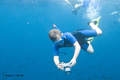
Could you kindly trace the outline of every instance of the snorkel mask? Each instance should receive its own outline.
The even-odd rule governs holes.
[[[55,46],[59,46],[57,45],[62,46],[64,45],[64,39],[60,39],[54,42],[54,44]]]

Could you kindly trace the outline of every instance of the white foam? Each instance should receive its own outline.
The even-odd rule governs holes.
[[[97,5],[93,5],[95,2],[95,0],[91,0],[91,1],[86,11],[86,14],[89,19],[92,20],[98,17],[100,13],[99,14],[100,8],[98,4]],[[96,7],[95,8],[95,6],[96,6]]]

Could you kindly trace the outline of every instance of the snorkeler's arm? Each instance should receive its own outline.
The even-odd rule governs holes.
[[[59,56],[54,56],[54,62],[59,69],[63,70],[64,68],[63,69],[62,64],[64,62],[60,63],[59,58]]]
[[[54,62],[57,66],[60,62],[59,61],[59,47],[58,47],[54,45],[53,44],[53,50],[54,58]]]
[[[56,65],[56,66],[60,63],[59,58],[59,56],[54,56],[54,62]]]
[[[78,56],[81,49],[80,45],[79,44],[77,40],[73,45],[74,45],[75,49],[74,55],[71,61],[70,60],[71,67],[75,65],[76,64],[76,60]]]
[[[72,43],[75,48],[75,51],[73,57],[70,62],[71,66],[71,67],[76,64],[76,60],[79,54],[81,48],[77,40],[71,33],[67,32],[68,33],[64,33],[64,34],[66,38],[65,37],[66,41],[67,41],[71,43],[71,45]]]
[[[81,48],[77,40],[73,45],[75,46],[75,50],[73,58],[74,59],[76,60],[79,54]]]
[[[60,63],[59,58],[59,52],[58,54],[59,48],[53,45],[53,49],[54,57],[54,62],[57,67],[58,68],[62,70],[63,70],[62,63]]]

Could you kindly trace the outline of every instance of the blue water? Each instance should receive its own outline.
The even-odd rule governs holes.
[[[60,71],[55,65],[53,61],[53,56],[52,43],[49,39],[48,34],[49,30],[53,29],[52,25],[55,24],[64,32],[69,32],[73,31],[77,29],[90,29],[90,28],[87,24],[90,20],[91,19],[84,15],[87,15],[86,11],[87,7],[82,8],[79,10],[77,15],[72,14],[72,7],[68,5],[62,0],[0,0],[0,80],[120,80],[120,51],[119,47],[120,43],[120,28],[119,15],[111,15],[112,12],[116,11],[120,11],[120,1],[118,0],[109,0],[104,2],[104,0],[100,0],[98,1],[100,9],[99,11],[99,15],[96,16],[102,16],[101,20],[100,21],[99,26],[103,32],[104,33],[100,36],[96,37],[91,44],[93,45],[95,51],[92,55],[82,50],[81,51],[79,56],[77,60],[77,64],[71,69],[72,73],[68,75],[65,74],[64,71]],[[63,48],[65,49],[61,49],[61,51],[68,53],[67,55],[61,54],[60,55],[60,60],[63,61],[69,61],[72,57],[74,50],[74,48]]]

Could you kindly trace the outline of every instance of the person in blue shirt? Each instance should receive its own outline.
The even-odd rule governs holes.
[[[70,63],[70,67],[74,66],[76,63],[76,61],[81,49],[82,49],[89,53],[93,53],[94,51],[94,50],[91,44],[90,43],[90,39],[92,39],[94,37],[101,35],[102,33],[101,29],[98,27],[98,25],[99,19],[102,17],[99,17],[99,18],[90,22],[89,24],[92,29],[93,30],[77,30],[73,32],[68,32],[62,33],[54,24],[53,26],[57,29],[53,29],[49,31],[49,37],[51,41],[52,39],[53,45],[53,50],[54,58],[54,62],[59,69],[63,70],[64,68],[62,66],[63,62],[60,63],[59,58],[59,48],[66,47],[75,47],[75,49],[73,57],[69,63]],[[86,39],[87,38],[89,39]]]

